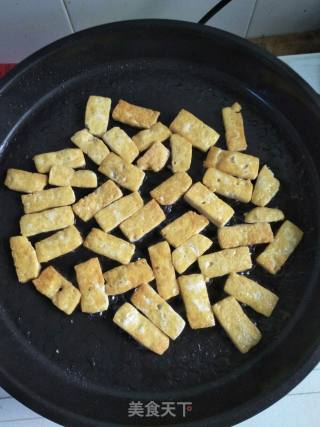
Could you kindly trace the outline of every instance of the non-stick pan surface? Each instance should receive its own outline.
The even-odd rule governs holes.
[[[186,108],[223,134],[221,108],[236,101],[242,104],[249,147],[248,152],[259,156],[263,164],[267,163],[281,182],[281,191],[271,204],[284,210],[287,217],[306,231],[303,241],[280,273],[273,277],[256,266],[250,275],[278,294],[280,301],[272,317],[268,320],[245,307],[246,312],[264,333],[261,343],[247,355],[239,354],[220,327],[194,331],[188,327],[161,358],[142,348],[113,324],[111,319],[116,309],[129,295],[113,298],[110,309],[101,315],[88,316],[78,311],[67,317],[34,290],[33,284],[20,285],[17,281],[9,252],[8,237],[19,232],[18,223],[22,210],[19,195],[0,186],[1,219],[0,226],[0,383],[12,394],[38,412],[60,423],[79,426],[150,425],[166,425],[184,423],[201,426],[223,426],[238,422],[258,412],[282,396],[308,373],[319,359],[320,301],[319,282],[319,161],[320,109],[316,94],[297,75],[275,58],[243,40],[224,32],[198,25],[171,21],[131,21],[94,28],[63,39],[40,51],[20,65],[3,80],[0,92],[0,155],[1,183],[9,166],[33,170],[33,154],[70,147],[70,135],[83,127],[84,107],[89,94],[110,96],[114,103],[120,98],[161,111],[161,120],[168,125],[181,107]],[[150,418],[128,417],[128,406],[130,402],[191,401],[193,409],[185,416]],[[74,265],[94,255],[82,248],[52,263],[75,283]],[[147,202],[149,190],[170,174],[170,169],[157,174],[148,173],[141,194]],[[147,255],[147,246],[161,239],[157,230],[138,243],[135,258]],[[191,174],[194,181],[201,179],[204,154],[194,150]],[[223,297],[223,280],[212,280],[208,285],[212,304]],[[167,211],[167,222],[189,209],[183,201]],[[252,206],[233,203],[238,213],[233,222],[242,222],[241,214]],[[77,224],[84,236],[95,222],[85,224],[78,219]],[[209,226],[205,233],[214,240],[214,251],[217,247],[215,227]],[[178,298],[171,304],[184,316],[182,301]],[[104,270],[115,265],[105,259],[101,259]],[[217,145],[226,148],[223,135]]]

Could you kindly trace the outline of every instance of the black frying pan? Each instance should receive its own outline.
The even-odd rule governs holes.
[[[88,316],[78,311],[68,318],[57,310],[29,284],[18,284],[9,254],[8,237],[18,232],[18,220],[22,212],[19,196],[1,186],[0,307],[0,382],[11,394],[41,414],[63,424],[82,426],[149,425],[169,425],[174,424],[222,426],[236,423],[261,411],[289,391],[310,371],[319,359],[320,302],[319,271],[319,217],[320,104],[317,96],[306,83],[280,61],[248,42],[225,32],[184,22],[148,20],[110,24],[78,33],[50,45],[22,63],[1,82],[0,99],[1,183],[9,166],[33,170],[32,155],[71,146],[68,137],[83,126],[84,105],[89,94],[110,96],[115,103],[120,97],[137,104],[161,110],[161,121],[168,125],[180,108],[185,107],[223,134],[221,108],[237,100],[242,104],[250,153],[257,155],[273,169],[283,188],[271,204],[283,208],[288,217],[305,231],[304,239],[281,272],[273,278],[257,266],[250,275],[278,294],[281,299],[272,317],[268,320],[245,307],[246,314],[257,323],[263,334],[262,342],[247,355],[241,355],[233,346],[220,327],[191,331],[189,326],[163,357],[157,356],[139,346],[111,322],[113,312],[128,296],[115,297],[109,310],[101,316]],[[184,417],[144,418],[128,417],[128,402],[139,400],[144,403],[151,401],[191,401],[193,409]],[[84,248],[52,263],[75,283],[73,265],[94,255]],[[148,173],[142,196],[147,200],[149,190],[171,173],[167,170],[158,174]],[[157,230],[141,241],[135,257],[146,256],[146,246],[161,239]],[[201,180],[203,155],[195,150],[191,173],[194,180]],[[223,279],[208,283],[212,303],[223,297]],[[188,208],[183,201],[166,213],[169,222]],[[238,204],[235,222],[242,222],[241,213],[251,207]],[[85,235],[94,223],[78,222],[79,228]],[[171,304],[184,316],[182,301],[178,298]],[[216,230],[213,226],[206,230],[207,235],[215,240]],[[103,269],[111,268],[114,264],[102,259]],[[217,146],[225,147],[223,135]]]

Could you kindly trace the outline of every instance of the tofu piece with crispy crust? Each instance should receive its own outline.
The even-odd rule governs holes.
[[[127,102],[121,99],[120,99],[117,104],[112,113],[113,119],[122,123],[135,127],[140,128],[147,129],[154,125],[157,121],[160,114],[160,112],[147,108],[138,106]]]
[[[79,168],[85,166],[85,159],[82,150],[75,148],[67,148],[59,151],[51,152],[35,155],[33,158],[37,171],[41,173],[45,173],[49,172],[52,167],[56,165],[60,165],[69,167],[74,168]]]
[[[37,258],[36,253],[32,245],[28,239],[24,236],[14,236],[10,238],[10,246],[16,272],[18,279],[20,283],[25,283],[32,279],[38,277],[40,270],[40,264]]]
[[[91,134],[101,137],[106,131],[108,126],[111,106],[111,99],[107,97],[97,96],[91,95],[88,99],[86,106],[85,115],[85,125]]]
[[[227,227],[223,227],[218,230],[218,240],[220,247],[224,249],[242,246],[247,246],[259,244],[263,244],[272,242],[274,238],[272,230],[269,223],[258,223],[254,224],[240,224]]]
[[[103,141],[93,135],[86,129],[81,129],[83,130],[78,131],[71,137],[71,141],[87,155],[92,161],[98,165],[100,165],[105,157],[109,154],[109,150]]]
[[[211,247],[212,241],[205,236],[198,234],[193,236],[172,252],[172,258],[173,264],[177,273],[182,274],[186,270],[207,250]]]
[[[241,104],[235,103],[230,107],[226,107],[222,109],[222,113],[225,130],[225,136],[228,150],[233,151],[243,151],[247,149],[247,144],[245,135],[243,119],[241,111]]]
[[[137,161],[137,165],[140,169],[145,170],[151,170],[155,172],[159,172],[166,164],[168,160],[170,155],[170,151],[160,142],[155,142]]]
[[[157,122],[148,129],[142,130],[132,137],[132,139],[138,148],[139,152],[143,152],[153,145],[154,143],[158,142],[160,143],[168,139],[171,133],[168,127],[164,125],[160,122]]]
[[[67,186],[83,188],[93,188],[97,187],[97,175],[93,171],[89,170],[75,170],[69,167],[56,165],[51,168],[49,174],[49,184],[54,186],[58,186],[62,187]]]
[[[75,202],[75,195],[70,185],[65,187],[61,187],[44,190],[30,194],[22,195],[21,198],[25,213],[32,213],[37,212],[56,207],[68,206]]]
[[[252,203],[258,206],[266,206],[277,193],[280,188],[280,183],[278,179],[274,175],[272,171],[265,165],[260,171],[256,182],[254,188],[252,196]]]
[[[164,205],[170,205],[175,203],[178,199],[182,197],[185,192],[191,187],[192,183],[192,179],[187,173],[183,172],[177,172],[159,185],[150,192],[150,194],[159,204]]]
[[[283,212],[280,209],[264,207],[258,207],[254,208],[250,211],[244,214],[244,221],[247,223],[274,222],[282,221],[285,217]]]
[[[179,172],[185,172],[189,170],[191,165],[192,159],[192,144],[185,138],[178,134],[174,134],[170,136],[171,152],[172,157],[171,162],[172,170],[174,173]]]
[[[33,236],[42,233],[62,229],[74,224],[74,215],[72,210],[70,206],[60,207],[47,210],[40,212],[32,213],[23,215],[20,220],[20,230],[22,235],[27,236]]]
[[[133,141],[121,128],[117,127],[113,127],[113,128],[107,131],[102,137],[104,141],[111,150],[123,159],[129,163],[133,162],[139,154],[139,151],[136,145]]]
[[[34,173],[18,169],[8,168],[4,184],[8,188],[14,191],[22,192],[27,193],[31,193],[43,190],[47,183],[47,176],[43,174],[38,173]]]

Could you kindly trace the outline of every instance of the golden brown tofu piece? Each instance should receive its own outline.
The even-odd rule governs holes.
[[[303,236],[303,231],[298,227],[290,221],[286,220],[281,226],[277,232],[275,237],[273,241],[267,247],[257,258],[257,263],[261,265],[265,269],[272,274],[276,274],[281,268],[295,249],[301,240]]]
[[[116,295],[124,293],[131,289],[135,288],[139,286],[144,283],[148,283],[154,279],[154,275],[152,270],[145,259],[141,259],[127,265],[123,265],[112,269],[104,273],[104,277],[106,281],[106,290],[108,295]]]
[[[52,167],[56,165],[60,165],[69,167],[74,168],[79,168],[85,166],[85,159],[82,150],[75,148],[69,148],[58,151],[39,154],[33,157],[36,168],[38,172],[45,173],[49,172]]]
[[[181,245],[194,235],[200,233],[209,223],[207,218],[192,211],[188,211],[188,212],[179,217],[175,220],[170,223],[161,230],[161,235],[168,241],[170,245],[176,248]]]
[[[24,209],[24,213],[30,213],[37,212],[56,207],[66,206],[70,205],[75,202],[75,195],[71,187],[67,186],[68,187],[61,187],[44,190],[30,194],[24,195],[21,196],[22,202]]]
[[[73,175],[70,184],[72,187],[87,188],[96,188],[97,186],[97,176],[93,171],[89,170],[77,170]]]
[[[283,212],[280,209],[264,207],[258,207],[254,208],[250,211],[244,214],[244,221],[247,223],[274,222],[282,221],[285,217]]]
[[[173,134],[170,138],[171,150],[172,157],[171,162],[173,172],[185,172],[189,170],[191,165],[192,157],[192,144],[185,138],[177,134]]]
[[[247,144],[245,135],[244,128],[243,120],[241,110],[241,104],[235,103],[230,107],[226,107],[222,109],[222,113],[225,130],[225,136],[227,144],[228,150],[233,151],[243,151],[247,149]]]
[[[184,303],[189,324],[192,329],[197,329],[211,327],[215,325],[214,318],[210,303],[206,285],[204,278],[201,274],[194,274],[190,275],[184,275],[179,277],[178,279],[181,295]]]
[[[177,282],[173,265],[172,260],[170,248],[168,243],[163,241],[149,247],[148,250],[154,275],[156,280],[157,290],[159,294],[162,298],[166,300],[171,298],[179,294],[179,288]]]
[[[137,147],[140,152],[147,150],[153,144],[157,142],[161,143],[161,142],[165,141],[169,137],[171,133],[169,129],[164,125],[160,122],[157,122],[148,129],[143,130],[139,132],[135,135],[132,138]]]
[[[170,130],[174,133],[176,133],[184,137],[191,142],[193,146],[205,152],[211,147],[218,141],[220,135],[212,128],[207,125],[191,113],[183,109],[182,109],[173,121],[170,126]]]
[[[144,316],[129,303],[124,303],[117,311],[114,316],[113,321],[122,329],[130,335],[143,346],[149,349],[157,354],[161,355],[169,348],[169,338]]]
[[[60,207],[47,210],[39,212],[28,214],[23,215],[20,220],[20,230],[22,235],[27,236],[34,236],[34,235],[46,232],[53,231],[65,228],[73,224],[74,222],[74,215],[72,210],[70,206]]]
[[[229,249],[225,249],[220,251],[207,254],[202,256],[198,258],[198,263],[202,274],[208,279],[225,275],[234,272],[241,272],[250,269],[252,265],[251,255],[248,247],[239,247],[237,248]]]
[[[108,297],[105,290],[105,283],[100,264],[98,258],[92,258],[87,261],[79,264],[74,267],[75,269],[77,280],[81,294],[81,311],[87,313],[96,313],[104,311],[108,309],[109,303]]]
[[[192,184],[192,179],[187,173],[183,172],[178,172],[173,175],[163,182],[158,186],[151,191],[150,190],[150,194],[159,204],[164,205],[170,205],[175,203],[178,199],[182,197],[185,192],[189,189]]]
[[[151,170],[157,172],[164,168],[169,158],[170,152],[162,143],[156,142],[145,152],[143,156],[138,159],[137,164],[138,167],[143,170]]]
[[[106,132],[108,125],[111,106],[111,99],[106,97],[91,95],[93,96],[89,96],[86,107],[85,116],[85,125],[88,129],[90,133],[96,136],[102,136]]]
[[[131,104],[121,99],[120,99],[117,104],[113,111],[112,115],[113,119],[122,123],[135,127],[139,128],[148,129],[156,123],[159,116],[160,112],[150,109]]]
[[[20,283],[25,283],[32,279],[38,277],[40,270],[40,264],[38,261],[35,250],[30,242],[26,237],[22,236],[14,236],[10,238],[10,246],[16,272],[18,279]]]
[[[266,206],[277,193],[280,188],[280,183],[278,179],[274,177],[273,172],[265,165],[260,171],[256,182],[254,188],[252,196],[252,203],[258,206]]]
[[[172,256],[172,260],[176,271],[181,274],[188,268],[207,250],[211,247],[212,241],[205,236],[200,234],[193,236],[173,251]]]
[[[133,141],[121,128],[117,127],[113,127],[113,128],[106,132],[102,137],[104,141],[110,149],[123,159],[129,163],[132,163],[135,158],[139,155],[139,151],[137,147]]]
[[[213,310],[216,317],[223,328],[231,340],[241,353],[246,353],[254,346],[258,344],[262,336],[259,330],[246,315],[239,304],[236,299],[230,296],[213,305]]]
[[[268,243],[272,242],[274,238],[272,230],[269,223],[258,223],[254,224],[242,224],[225,227],[218,229],[218,238],[219,244],[221,248],[231,248],[241,246],[248,246],[252,245]]]
[[[156,326],[169,337],[174,340],[181,334],[185,326],[185,322],[179,314],[173,310],[171,306],[148,284],[143,284],[134,290],[131,300],[132,304],[138,309]]]
[[[109,154],[109,150],[102,140],[94,136],[86,129],[82,129],[74,134],[71,138],[71,141],[87,155],[92,161],[98,165],[100,165],[105,157]]]
[[[4,184],[8,188],[12,190],[20,192],[31,193],[43,190],[47,183],[47,176],[43,174],[38,173],[34,173],[18,169],[10,168],[7,171],[7,173]]]
[[[64,187],[65,186],[77,187],[84,188],[93,188],[97,187],[97,176],[93,171],[89,170],[79,170],[75,171],[73,168],[57,165],[59,166],[54,166],[50,169],[49,178],[49,184],[51,185]]]
[[[224,291],[228,294],[232,296],[237,300],[247,305],[253,309],[257,312],[267,317],[270,317],[279,299],[275,294],[262,286],[256,282],[242,275],[234,273],[229,275],[224,287]]]

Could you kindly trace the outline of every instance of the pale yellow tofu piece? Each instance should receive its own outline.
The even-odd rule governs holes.
[[[75,202],[75,195],[71,187],[70,186],[66,187],[61,187],[44,190],[30,194],[24,195],[21,196],[22,202],[24,209],[24,213],[31,213],[41,211],[52,208],[57,207],[66,206],[70,205]]]
[[[88,129],[91,134],[98,136],[102,136],[106,131],[108,126],[111,106],[111,99],[107,97],[97,96],[89,96],[86,107],[85,116],[85,125]]]
[[[36,242],[35,246],[37,257],[40,262],[47,262],[53,259],[71,252],[77,248],[82,245],[82,239],[81,235],[74,225],[68,227],[63,230],[59,231],[44,239],[38,242]]]
[[[215,315],[222,327],[233,343],[241,353],[246,353],[260,341],[262,337],[261,333],[252,321],[248,318],[239,304],[234,297],[230,296],[213,305],[213,310]]]
[[[71,181],[75,173],[74,169],[70,167],[61,165],[56,165],[51,167],[49,174],[49,179],[48,181],[50,185],[57,186],[69,186],[71,185]]]
[[[79,303],[81,296],[80,291],[67,280],[56,270],[51,266],[50,266],[43,270],[40,275],[37,279],[33,280],[34,285],[39,292],[47,297],[51,300],[54,305],[62,311],[69,315],[73,312]]]
[[[85,153],[92,161],[98,165],[100,165],[104,159],[109,153],[110,151],[102,140],[94,136],[86,129],[81,129],[83,130],[78,131],[71,137],[71,141]]]
[[[150,190],[150,194],[159,204],[164,205],[170,205],[175,203],[178,199],[182,197],[185,192],[190,188],[192,184],[192,180],[190,176],[185,172],[177,172],[151,191]]]
[[[114,323],[115,323],[142,345],[160,356],[169,348],[169,338],[135,308],[130,303],[124,303],[116,312],[113,318]]]
[[[224,287],[224,291],[228,294],[232,296],[237,300],[247,305],[253,309],[257,312],[267,317],[270,317],[279,299],[274,293],[267,289],[262,286],[256,282],[242,275],[233,273],[229,275]]]
[[[244,203],[249,203],[251,200],[253,190],[253,186],[250,180],[238,178],[231,175],[225,173],[215,168],[208,168],[205,173],[203,179],[203,183],[212,191],[220,195],[243,202]]]
[[[153,144],[157,142],[162,142],[166,140],[172,134],[168,127],[164,125],[160,122],[157,122],[148,129],[142,130],[132,137],[132,139],[138,148],[139,152],[145,151],[147,149]]]
[[[139,286],[144,283],[148,283],[154,279],[154,275],[152,270],[145,259],[141,259],[126,265],[116,267],[104,273],[104,277],[106,281],[106,290],[108,295],[116,295],[124,293],[131,289],[135,288]]]
[[[179,134],[189,140],[194,147],[199,149],[204,152],[205,152],[211,147],[218,141],[220,135],[212,128],[207,125],[191,113],[182,108],[178,114],[170,125],[170,130],[175,133]]]
[[[161,297],[166,300],[171,298],[179,294],[179,290],[172,261],[171,253],[169,245],[165,240],[149,247],[148,250],[152,267],[156,281],[157,289],[158,292]]]
[[[72,177],[70,184],[72,187],[85,188],[96,188],[98,184],[97,180],[97,176],[93,171],[89,170],[77,170]]]
[[[123,234],[127,237],[129,241],[134,242],[138,240],[155,228],[163,221],[166,219],[165,214],[161,208],[155,200],[151,200],[136,212],[129,218],[120,224],[120,228]]]
[[[277,232],[275,236],[274,241],[270,243],[267,247],[257,258],[257,263],[261,265],[265,269],[272,274],[276,274],[281,268],[295,249],[301,240],[303,236],[303,231],[289,220],[286,220],[281,226]]]
[[[232,248],[242,246],[248,246],[252,245],[268,243],[272,242],[274,238],[272,230],[269,223],[258,223],[254,224],[240,224],[227,227],[223,227],[218,230],[218,241],[221,248]]]
[[[278,179],[274,175],[272,171],[265,165],[260,171],[256,182],[254,188],[252,196],[252,203],[258,206],[266,206],[277,193],[280,188],[280,183]]]
[[[220,149],[216,147],[212,147],[208,153],[207,157],[203,165],[207,168],[215,168],[229,174],[240,178],[252,180],[256,178],[258,174],[259,168],[259,158],[254,156],[239,152],[234,152]]]
[[[160,112],[150,109],[131,104],[121,99],[120,99],[117,104],[112,113],[112,118],[115,120],[128,125],[139,128],[147,129],[154,125],[157,121],[160,114]]]
[[[40,264],[38,261],[35,250],[30,242],[26,237],[22,236],[14,236],[10,238],[10,246],[16,272],[18,279],[20,283],[25,283],[32,279],[38,277],[40,270]]]
[[[95,218],[100,227],[106,232],[108,232],[112,230],[139,210],[144,204],[143,200],[138,192],[134,192],[126,196],[121,198],[111,204],[98,212],[95,216]]]
[[[109,303],[108,297],[105,290],[105,282],[101,268],[100,263],[98,258],[92,258],[87,261],[77,265],[74,267],[79,288],[81,295],[81,311],[87,313],[95,313],[102,312],[108,309]]]
[[[20,220],[20,230],[22,235],[27,236],[33,236],[42,233],[62,229],[74,224],[74,216],[71,206],[65,207],[60,207],[47,210],[40,212],[28,214],[23,215]]]
[[[96,253],[104,256],[108,258],[116,261],[122,264],[128,264],[133,256],[135,249],[135,245],[128,242],[122,239],[107,233],[97,228],[92,228],[92,229],[86,238],[83,245],[90,250]]]
[[[212,241],[205,236],[199,234],[194,236],[193,236],[172,252],[172,261],[176,271],[181,274],[188,268],[207,250],[211,247]]]
[[[230,107],[226,107],[222,109],[222,113],[225,130],[225,136],[228,150],[233,151],[243,151],[247,149],[247,144],[245,135],[244,128],[243,120],[241,110],[241,104],[235,103]]]
[[[145,174],[142,170],[128,162],[124,160],[120,157],[114,153],[110,153],[103,161],[99,168],[99,172],[107,176],[114,181],[119,185],[131,191],[138,191],[143,181]]]
[[[181,295],[184,303],[189,324],[192,329],[197,329],[211,327],[215,325],[214,317],[210,303],[206,285],[204,278],[201,274],[194,274],[190,275],[184,275],[179,277],[178,279]]]
[[[35,155],[33,158],[36,168],[38,172],[45,173],[49,172],[52,167],[56,165],[60,165],[69,167],[74,168],[79,168],[85,166],[85,159],[82,150],[75,148],[67,148],[59,151],[51,152]]]
[[[209,219],[212,223],[218,227],[220,227],[224,225],[230,220],[234,213],[234,209],[225,202],[217,196],[204,185],[200,182],[195,183],[184,196],[185,201],[198,211]]]
[[[191,237],[196,234],[200,233],[209,223],[207,218],[192,211],[188,211],[188,212],[179,217],[175,220],[170,223],[161,230],[161,235],[168,241],[170,245],[176,248],[184,243]]]
[[[170,155],[170,151],[160,142],[156,142],[138,159],[137,164],[138,167],[143,170],[151,170],[157,172],[164,168],[168,160]]]
[[[264,207],[258,207],[254,208],[250,211],[244,214],[244,221],[247,223],[274,222],[282,221],[285,217],[283,212],[280,209]]]
[[[116,184],[112,181],[108,180],[94,191],[88,195],[80,199],[73,205],[73,209],[74,213],[78,216],[84,221],[89,221],[99,211],[121,197],[122,196],[122,192]]]
[[[138,309],[156,326],[169,337],[174,340],[181,334],[185,326],[185,322],[181,316],[176,312],[173,309],[149,284],[141,284],[134,292],[131,298],[132,304]]]
[[[8,168],[4,184],[8,188],[12,190],[20,192],[31,193],[43,190],[47,183],[47,176],[43,174],[38,173],[34,173],[18,169]]]
[[[109,148],[123,159],[129,163],[132,163],[135,158],[139,155],[139,151],[136,145],[133,141],[121,128],[117,127],[113,127],[113,128],[106,132],[102,137],[105,143],[107,144]]]
[[[172,172],[185,172],[189,170],[191,165],[192,159],[192,144],[185,138],[177,134],[173,134],[170,138],[171,152],[172,157],[171,160]]]
[[[252,265],[251,255],[248,247],[237,247],[239,248],[225,249],[220,251],[207,254],[202,256],[198,258],[198,262],[201,272],[205,277],[209,279],[222,276],[234,272],[241,272],[250,269]]]

